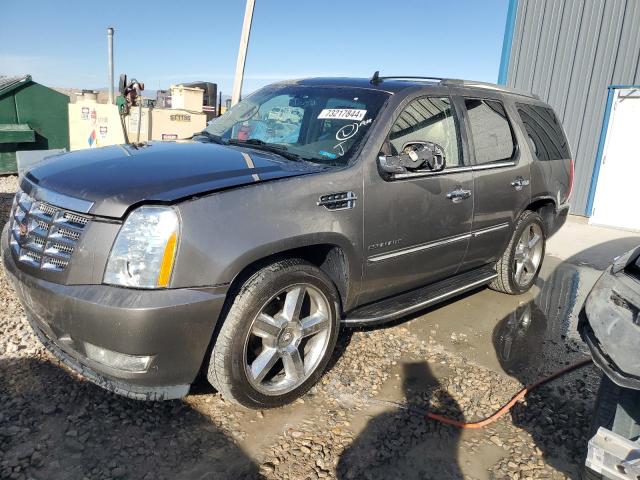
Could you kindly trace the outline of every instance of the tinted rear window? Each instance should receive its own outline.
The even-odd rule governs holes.
[[[539,106],[517,103],[516,105],[520,116],[524,124],[532,150],[539,160],[553,160],[566,159],[570,158],[568,144],[561,125],[552,109]]]

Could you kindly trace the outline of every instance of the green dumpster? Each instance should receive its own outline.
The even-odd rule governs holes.
[[[17,173],[16,156],[16,151],[29,150],[69,149],[68,96],[33,81],[30,75],[21,76],[0,76],[0,174]]]

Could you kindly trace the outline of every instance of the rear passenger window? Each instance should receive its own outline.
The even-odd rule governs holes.
[[[447,168],[461,166],[460,142],[455,114],[449,98],[443,97],[422,97],[410,102],[393,125],[389,134],[389,143],[392,156],[400,153],[408,146],[428,142],[433,142],[439,145],[444,150]]]
[[[476,164],[483,164],[511,160],[515,153],[515,143],[513,133],[503,105],[498,101],[474,99],[464,99],[468,115],[475,153]]]
[[[533,152],[540,161],[566,159],[570,158],[568,144],[561,125],[552,109],[539,106],[517,103],[516,107],[524,125],[532,147]]]

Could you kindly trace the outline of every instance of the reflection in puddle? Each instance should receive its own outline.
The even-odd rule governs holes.
[[[512,375],[527,378],[568,363],[568,355],[580,351],[580,347],[574,326],[577,319],[577,307],[576,302],[580,281],[579,272],[573,267],[566,265],[560,265],[543,284],[540,292],[535,299],[520,305],[497,324],[493,332],[492,338],[497,357],[504,371]]]
[[[493,340],[497,356],[504,371],[510,374],[517,373],[529,366],[532,360],[540,357],[540,353],[543,345],[541,339],[545,336],[547,323],[546,318],[532,301],[518,308],[501,322],[498,325],[494,332]],[[535,319],[532,311],[535,310]]]

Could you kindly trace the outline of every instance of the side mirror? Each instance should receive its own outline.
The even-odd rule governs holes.
[[[432,142],[409,143],[404,148],[402,153],[398,155],[388,156],[380,154],[378,158],[378,163],[381,170],[387,173],[392,174],[405,173],[409,170],[414,170],[426,166],[431,172],[441,172],[446,166],[446,162],[444,150],[440,145]]]
[[[378,163],[381,170],[386,173],[393,174],[407,173],[407,167],[403,166],[400,160],[400,156],[387,156],[381,153],[378,158]]]
[[[443,147],[436,143],[432,143],[433,149],[433,158],[430,164],[430,168],[434,171],[441,171],[445,169],[446,165],[446,156]]]

